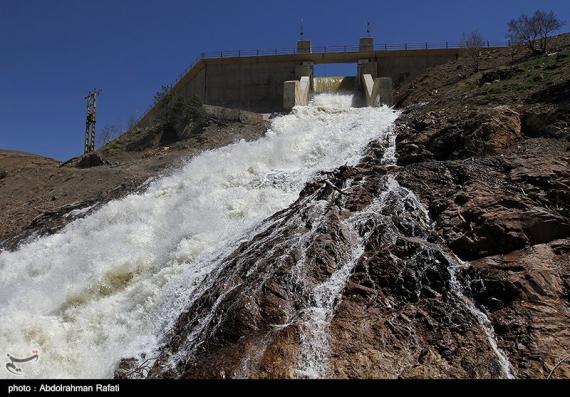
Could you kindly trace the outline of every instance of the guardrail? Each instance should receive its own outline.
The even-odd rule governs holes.
[[[173,83],[169,85],[170,88],[167,93],[200,61],[204,59],[233,58],[263,56],[290,55],[295,55],[301,53],[295,48],[272,48],[268,49],[250,49],[224,50],[201,53],[199,58],[196,58],[193,63],[177,76]],[[465,48],[464,44],[460,42],[417,42],[413,43],[393,44],[386,43],[373,45],[373,51],[423,50],[428,49],[458,49]],[[359,45],[332,45],[330,46],[319,46],[311,47],[311,54],[342,53],[361,52]],[[483,48],[503,48],[510,47],[511,43],[503,41],[484,41]],[[136,122],[135,125],[139,123],[150,111],[156,104],[152,103]]]
[[[294,55],[299,54],[297,48],[271,48],[267,49],[252,49],[224,50],[200,53],[200,59],[205,59],[237,57],[267,56],[284,55]],[[377,44],[373,46],[373,51],[417,50],[426,49],[458,49],[466,47],[460,42],[412,42],[414,43],[393,44],[387,43]],[[359,45],[333,45],[331,46],[317,46],[311,48],[311,53],[315,54],[328,53],[340,53],[361,52]],[[502,41],[483,41],[483,48],[509,47],[511,43]]]

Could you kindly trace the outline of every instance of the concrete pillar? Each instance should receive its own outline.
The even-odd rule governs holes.
[[[374,60],[365,59],[361,59],[360,61],[359,59],[357,66],[357,70],[359,77],[365,74],[370,74],[373,78],[377,77],[378,63]]]
[[[366,52],[370,51],[370,52],[374,51],[374,39],[371,37],[361,37],[359,43],[359,48],[361,52]]]
[[[312,52],[311,45],[311,41],[309,40],[301,40],[297,41],[297,53],[300,54],[305,54],[310,53]]]
[[[298,102],[297,105],[307,106],[309,102],[311,89],[311,80],[309,76],[304,76],[300,78],[299,91],[300,97]]]
[[[388,77],[382,77],[376,79],[377,83],[379,86],[379,105],[394,106],[393,90],[393,86],[392,79]]]
[[[295,78],[298,80],[305,76],[308,76],[310,80],[311,86],[312,88],[313,84],[313,71],[314,67],[313,62],[306,61],[308,62],[303,62],[295,67]]]
[[[374,78],[369,74],[364,74],[362,77],[362,84],[367,107],[368,106],[380,106],[384,105],[389,106],[393,106],[394,102],[392,88],[392,79],[387,77],[381,78]]]
[[[303,62],[295,67],[295,74],[297,79],[299,79],[304,76],[307,76],[312,77],[313,75],[313,62],[310,62],[306,61],[308,62]]]
[[[300,81],[296,80],[291,81],[284,81],[283,98],[283,106],[285,110],[291,110],[297,103],[298,99],[300,96]]]
[[[362,82],[362,76],[366,74],[370,74],[372,78],[377,78],[378,64],[375,60],[367,59],[358,59],[356,82],[355,87],[357,91],[363,91]]]
[[[285,110],[290,110],[296,106],[306,106],[309,102],[311,89],[311,85],[309,76],[303,76],[300,80],[284,81],[283,98],[283,106]]]
[[[357,91],[363,91],[362,81],[362,76],[366,74],[370,74],[373,79],[377,77],[378,64],[375,58],[364,58],[358,60],[357,69],[356,83],[356,87]],[[359,48],[360,52],[374,52],[374,39],[371,37],[361,37],[359,43]]]

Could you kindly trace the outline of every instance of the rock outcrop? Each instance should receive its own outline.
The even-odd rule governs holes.
[[[124,359],[116,376],[135,373],[151,377],[222,378],[249,377],[431,378],[570,377],[570,319],[570,156],[568,152],[568,88],[570,65],[561,57],[520,58],[515,68],[489,63],[487,71],[468,76],[460,63],[441,66],[411,84],[411,91],[401,95],[400,104],[410,102],[397,123],[397,166],[384,162],[388,142],[372,142],[360,164],[325,174],[306,187],[292,206],[265,221],[251,240],[244,241],[228,256],[220,259],[219,270],[206,279],[200,294],[190,303],[166,338],[157,360]],[[135,371],[144,362],[145,371]]]

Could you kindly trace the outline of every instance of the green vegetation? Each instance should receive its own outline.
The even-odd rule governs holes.
[[[475,74],[468,78],[464,85],[465,90],[472,97],[476,97],[483,96],[490,100],[500,97],[507,99],[530,95],[538,90],[565,82],[570,80],[570,48],[566,48],[557,54],[534,56],[529,58],[515,65],[511,68],[498,69]],[[496,80],[492,80],[495,75],[499,76]]]
[[[191,133],[200,133],[207,123],[208,117],[199,98],[195,95],[188,100],[182,97],[173,97],[172,94],[167,94],[158,105],[158,112],[157,120],[162,131],[161,143],[171,143],[188,136]]]
[[[139,151],[158,146],[171,144],[189,137],[194,134],[200,134],[209,121],[209,117],[197,95],[187,99],[180,96],[174,96],[169,86],[163,85],[160,91],[154,95],[155,107],[155,126],[146,128],[129,128],[128,132],[105,144],[100,151],[110,154],[126,151]]]

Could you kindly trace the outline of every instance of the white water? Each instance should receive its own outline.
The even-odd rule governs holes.
[[[450,284],[455,294],[464,302],[465,306],[469,311],[477,320],[481,326],[487,338],[489,344],[497,359],[503,378],[508,379],[515,379],[510,361],[504,351],[498,347],[498,346],[493,326],[487,315],[477,308],[473,302],[464,295],[463,289],[456,276],[457,271],[461,266],[465,267],[469,265],[464,263],[458,258],[454,256],[446,255],[446,257],[451,265],[448,269],[451,277]]]
[[[303,255],[299,261],[294,272],[295,279],[309,295],[312,304],[301,312],[300,352],[295,376],[303,378],[326,378],[331,376],[330,360],[331,348],[331,337],[329,329],[342,295],[343,290],[354,268],[364,251],[364,246],[368,236],[358,236],[359,227],[369,222],[376,223],[391,224],[390,218],[394,215],[400,219],[408,217],[412,220],[412,230],[428,230],[433,228],[428,211],[413,192],[401,186],[393,175],[388,175],[382,192],[368,208],[355,214],[341,223],[350,240],[349,249],[345,252],[344,262],[339,264],[336,271],[326,280],[314,287],[305,286],[303,268],[306,259]],[[424,242],[425,246],[438,251],[447,259],[451,290],[459,300],[477,321],[486,336],[490,347],[497,359],[503,378],[514,379],[511,365],[506,355],[498,346],[491,320],[463,293],[463,288],[457,279],[456,274],[459,267],[467,265],[454,255],[447,253],[440,245]],[[382,160],[383,164],[390,165],[396,163],[395,150],[395,132],[390,128],[385,136],[386,146]],[[310,232],[301,240],[300,245],[304,245],[321,225],[315,222]],[[395,243],[398,235],[397,229],[393,226],[394,233],[388,232],[386,237]],[[316,217],[322,219],[325,205]],[[382,214],[388,207],[388,217]]]
[[[319,171],[357,162],[362,149],[370,140],[382,137],[396,118],[396,112],[386,108],[350,108],[353,99],[349,96],[321,95],[310,106],[296,108],[292,114],[276,118],[266,136],[254,142],[241,142],[196,156],[177,172],[153,182],[146,192],[109,203],[93,214],[70,224],[60,233],[33,241],[14,252],[0,252],[0,354],[28,357],[32,349],[39,349],[39,362],[21,364],[24,377],[41,378],[111,377],[119,359],[156,350],[161,338],[178,316],[204,277],[216,270],[213,258],[230,252],[237,241],[248,237],[248,233],[265,218],[292,203],[305,183]],[[13,376],[5,371],[0,377]]]
[[[343,290],[354,268],[364,251],[364,245],[368,236],[359,236],[358,231],[367,222],[378,222],[382,208],[386,205],[386,201],[393,195],[397,194],[400,187],[394,178],[390,177],[386,184],[386,189],[364,210],[355,214],[340,223],[350,242],[349,248],[345,254],[344,262],[339,264],[337,270],[326,280],[313,288],[303,287],[308,291],[312,305],[301,312],[300,354],[295,375],[302,378],[327,378],[330,374],[330,357],[331,345],[329,327],[341,298]],[[386,147],[382,160],[383,164],[392,164],[396,163],[395,152],[395,131],[389,128],[384,136]],[[296,280],[300,285],[304,284],[303,264],[307,260],[303,255],[297,265],[294,273]],[[318,223],[314,223],[311,232],[301,241],[302,245],[322,226]],[[319,209],[324,212],[326,205]],[[320,218],[324,219],[322,212]]]
[[[385,201],[393,192],[391,185],[373,203],[364,210],[356,213],[340,223],[350,241],[350,249],[345,254],[344,262],[340,263],[337,269],[329,278],[312,289],[309,294],[313,304],[301,312],[300,353],[296,375],[302,378],[327,378],[330,374],[330,334],[329,327],[341,298],[343,290],[354,268],[364,251],[364,244],[368,236],[358,236],[358,230],[369,221],[378,221],[380,210],[385,206]],[[316,224],[312,229],[317,230],[320,225]],[[299,282],[303,277],[301,273]]]

